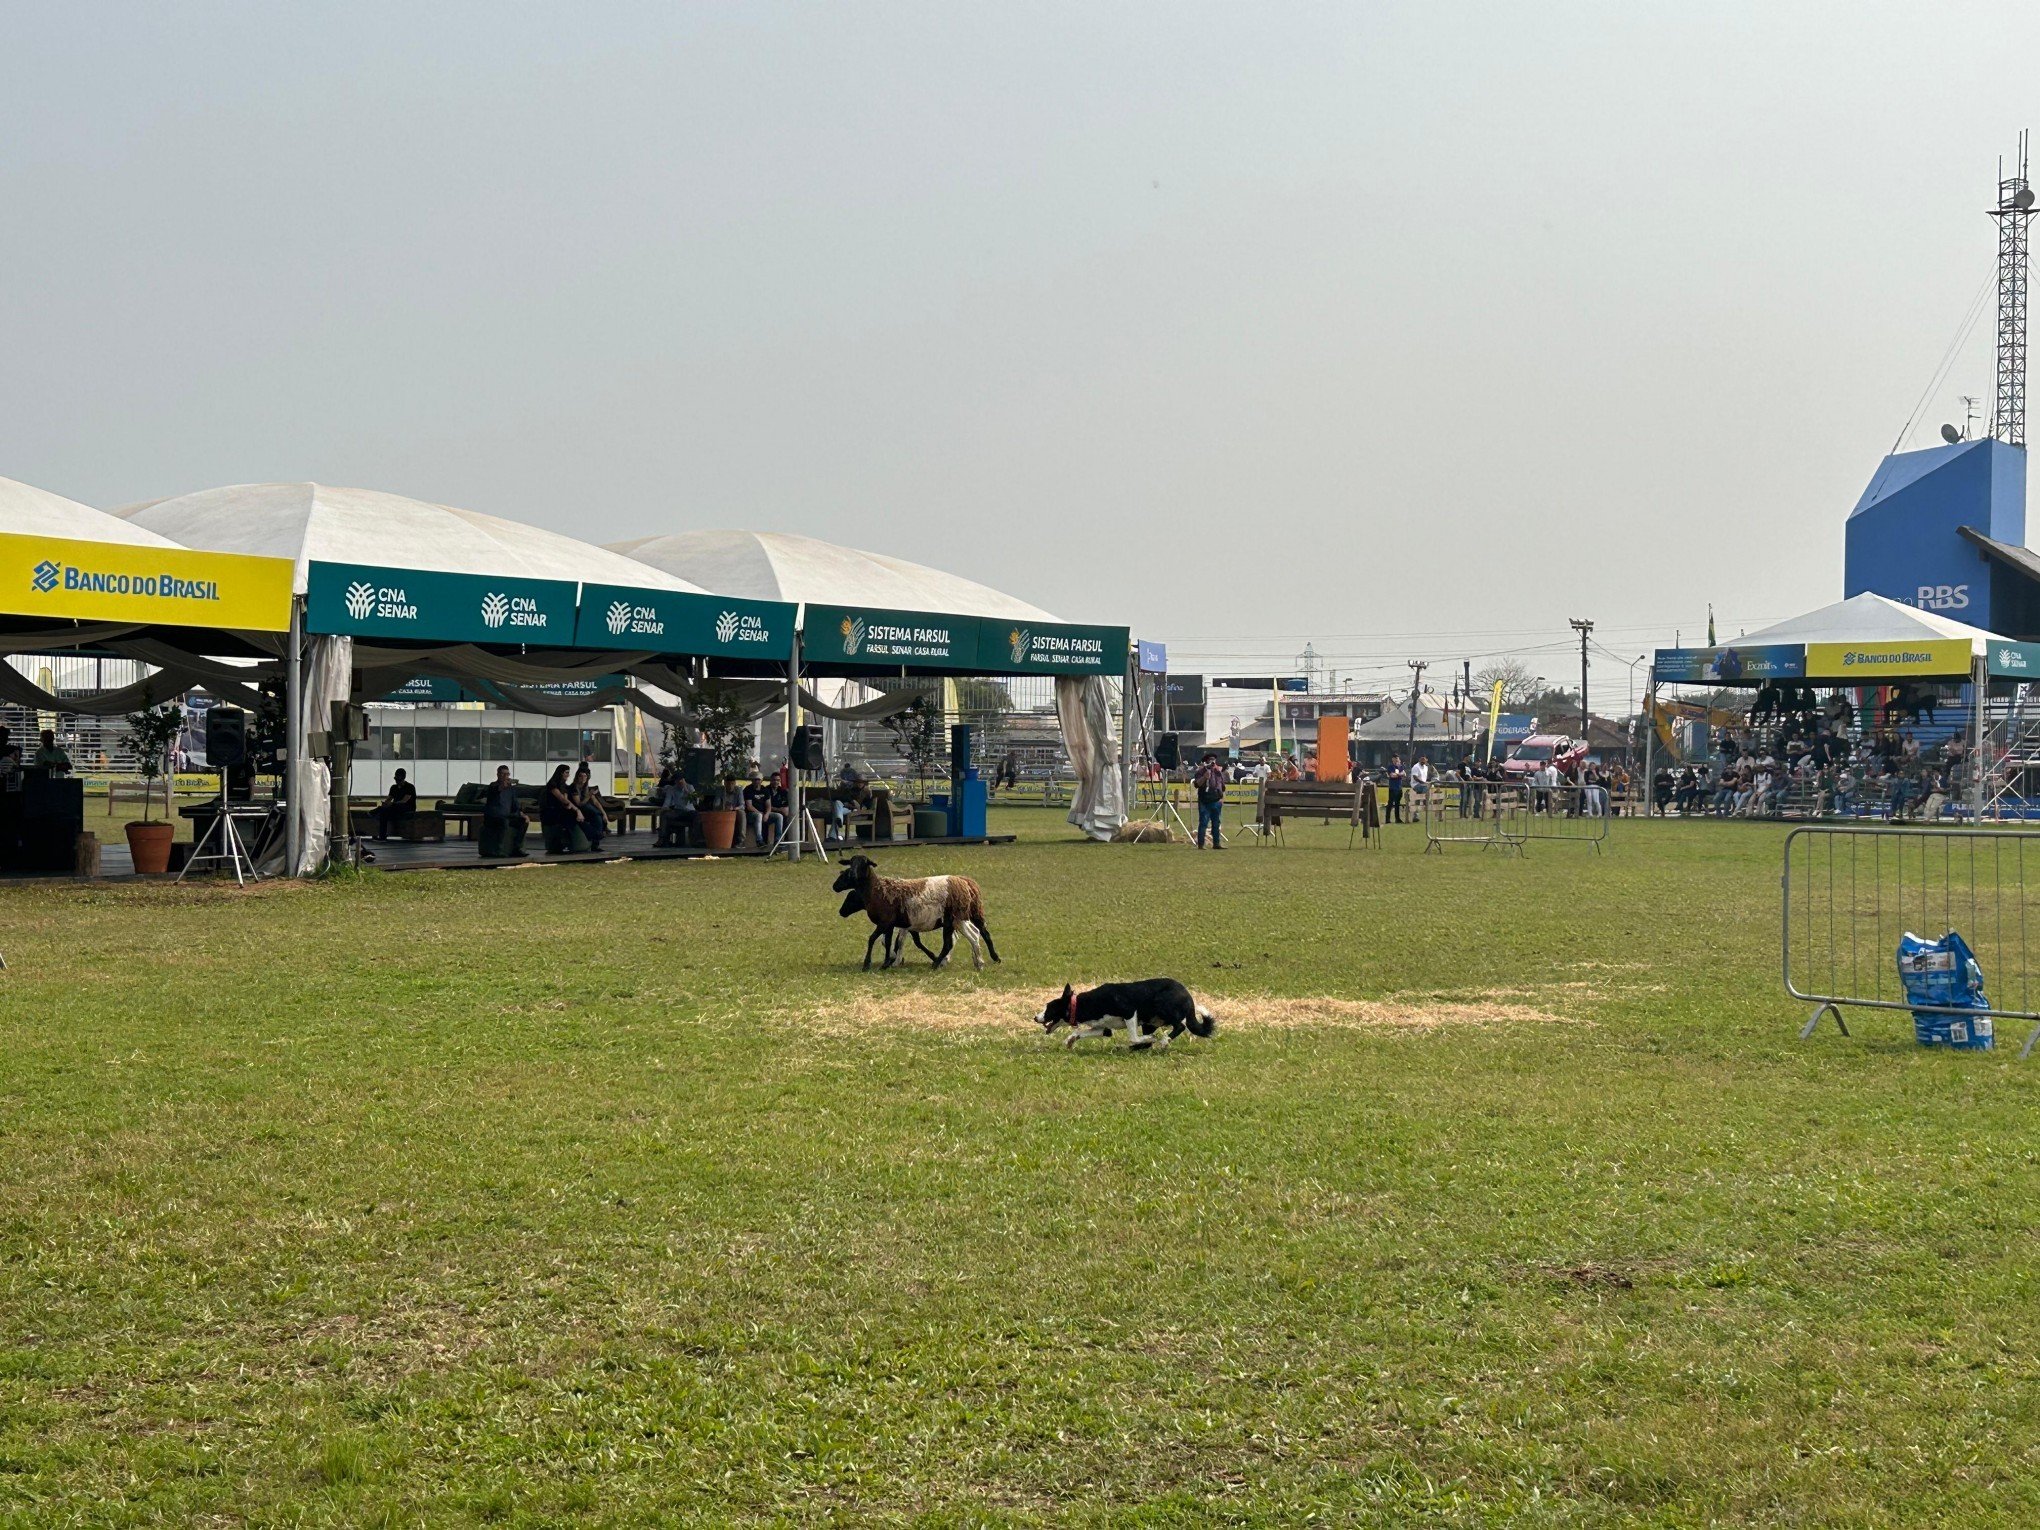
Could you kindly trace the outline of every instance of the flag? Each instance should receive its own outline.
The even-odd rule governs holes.
[[[1711,648],[1717,646],[1714,615],[1711,604],[1709,602],[1708,611],[1707,646]]]

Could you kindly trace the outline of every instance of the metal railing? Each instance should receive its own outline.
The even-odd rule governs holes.
[[[1482,783],[1436,782],[1422,798],[1421,816],[1426,838],[1425,853],[1441,852],[1447,843],[1472,843],[1524,852],[1529,841],[1564,841],[1592,845],[1599,854],[1608,837],[1613,805],[1606,789],[1566,784],[1545,786],[1522,783]]]
[[[1811,1036],[1823,1015],[1832,1014],[1844,1036],[1849,1034],[1842,1010],[1848,1008],[1955,1014],[1969,1010],[1908,1002],[1897,968],[1898,942],[1908,932],[1933,940],[1954,930],[1969,944],[1981,969],[1992,1020],[2019,1019],[2035,1023],[2019,1056],[2026,1057],[2040,1036],[2040,986],[2036,986],[2029,935],[2040,935],[2040,905],[2026,889],[2027,861],[2040,871],[2040,832],[1975,829],[1816,827],[1797,828],[1786,835],[1781,890],[1782,977],[1788,997],[1817,1006],[1801,1028],[1801,1038]]]

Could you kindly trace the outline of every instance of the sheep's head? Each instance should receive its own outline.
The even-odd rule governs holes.
[[[851,856],[832,885],[832,891],[847,892],[865,887],[874,869],[874,863],[866,856],[859,854]]]

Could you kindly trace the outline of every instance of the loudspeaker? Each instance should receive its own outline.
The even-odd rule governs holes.
[[[364,707],[346,702],[336,701],[331,704],[331,734],[334,742],[365,742],[368,738],[368,717]]]
[[[714,750],[706,748],[691,748],[684,751],[682,762],[683,775],[688,784],[698,789],[716,785],[716,762]]]
[[[1179,734],[1172,732],[1157,735],[1154,748],[1154,763],[1163,769],[1174,769],[1180,767],[1181,761]]]
[[[814,772],[826,770],[821,730],[801,725],[794,730],[789,751],[790,764],[797,770]]]
[[[208,764],[212,769],[219,770],[240,766],[247,759],[247,712],[237,708],[215,706],[207,710],[205,724],[205,748]]]

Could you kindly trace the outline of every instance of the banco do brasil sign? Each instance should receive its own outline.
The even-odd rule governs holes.
[[[285,631],[289,625],[292,565],[287,559],[0,533],[0,610],[11,614],[256,631]]]

